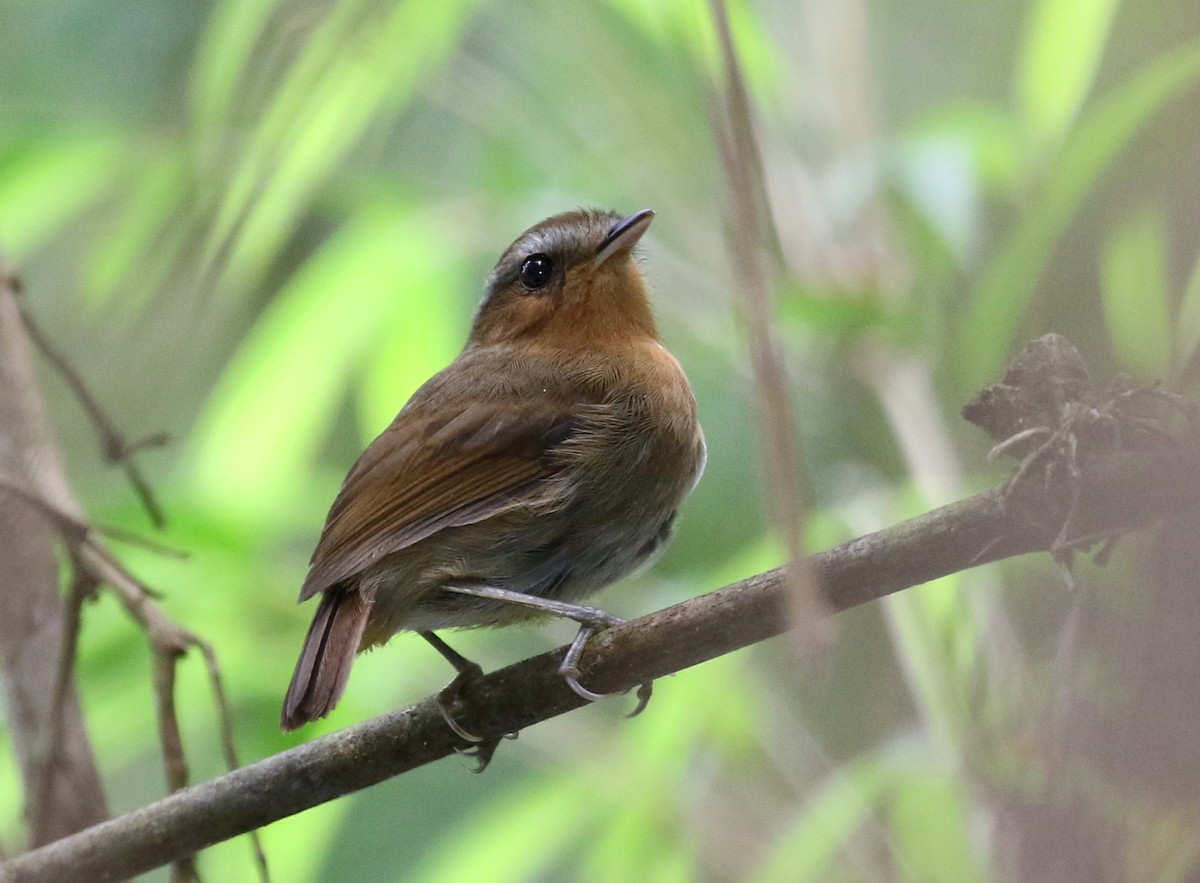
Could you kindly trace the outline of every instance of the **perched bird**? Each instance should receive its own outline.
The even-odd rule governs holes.
[[[571,687],[587,698],[599,698],[579,684],[576,663],[589,634],[621,620],[578,602],[647,562],[670,535],[678,506],[699,480],[707,455],[691,388],[677,360],[662,347],[633,250],[654,217],[648,209],[623,218],[607,211],[575,211],[554,216],[525,231],[505,252],[490,275],[466,345],[454,362],[423,385],[350,470],[329,514],[299,598],[321,597],[284,702],[281,725],[287,731],[328,714],[342,695],[355,655],[406,629],[419,632],[460,672],[441,695],[442,712],[456,732],[469,739],[447,711],[456,690],[481,671],[432,634],[435,629],[506,625],[555,615],[575,619],[582,627],[561,670]]]

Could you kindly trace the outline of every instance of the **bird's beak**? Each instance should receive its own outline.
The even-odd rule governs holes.
[[[645,209],[626,217],[615,224],[598,247],[593,263],[594,268],[598,268],[611,258],[620,254],[627,254],[636,244],[648,228],[655,215],[653,210]]]

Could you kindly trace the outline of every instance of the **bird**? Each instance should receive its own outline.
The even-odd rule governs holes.
[[[579,683],[578,658],[592,633],[624,620],[579,602],[651,562],[671,535],[679,506],[699,481],[708,457],[693,392],[680,363],[663,347],[634,249],[655,216],[649,208],[626,216],[609,211],[582,209],[551,216],[525,231],[507,248],[488,277],[465,346],[451,364],[423,384],[350,469],[329,512],[298,599],[320,598],[283,703],[281,726],[286,732],[327,715],[341,699],[356,654],[383,644],[400,631],[416,631],[452,664],[458,673],[437,699],[450,728],[468,741],[483,741],[458,725],[449,710],[462,688],[483,671],[448,646],[434,630],[503,626],[565,616],[581,625],[560,670],[569,687],[589,700],[602,698]]]

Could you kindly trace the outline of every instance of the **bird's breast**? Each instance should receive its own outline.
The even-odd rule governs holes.
[[[578,428],[557,453],[562,459],[557,481],[561,482],[564,522],[570,526],[568,544],[584,570],[591,570],[598,585],[610,582],[641,566],[658,552],[669,537],[679,505],[695,485],[704,466],[705,448],[691,389],[678,363],[657,343],[636,360],[611,369],[610,386],[597,403],[582,406]],[[592,588],[593,579],[586,579],[577,587],[585,592]]]

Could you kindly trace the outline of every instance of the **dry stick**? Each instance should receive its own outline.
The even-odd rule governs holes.
[[[235,768],[229,711],[212,650],[193,634],[175,625],[152,602],[155,593],[126,572],[105,546],[75,498],[51,443],[45,441],[36,453],[40,472],[35,476],[0,477],[0,489],[18,497],[46,516],[57,528],[70,553],[77,587],[104,584],[110,587],[130,614],[142,625],[155,656],[156,701],[168,780],[172,791],[186,786],[186,771],[173,697],[174,665],[193,645],[200,648],[212,679],[227,757]],[[102,437],[107,458],[121,463],[153,521],[161,527],[162,513],[131,456],[141,448],[162,443],[166,438],[153,437],[134,443],[127,442],[89,392],[77,371],[50,343],[27,312],[20,296],[20,284],[0,259],[0,307],[9,311],[7,349],[25,355],[25,338],[31,340],[71,386]],[[79,624],[80,591],[75,591],[57,660],[47,724],[33,747],[35,780],[28,788],[34,838],[45,835],[40,821],[61,822],[69,816],[62,805],[51,806],[53,780],[61,766],[68,709],[80,718],[71,687]],[[41,402],[31,379],[26,378],[29,391],[24,415],[17,414],[27,433],[40,430]],[[250,835],[263,882],[269,879],[261,844],[255,831]],[[89,801],[79,785],[71,798],[79,808],[89,811],[93,803],[103,806],[103,795]],[[176,866],[175,879],[196,879],[186,860]],[[27,356],[14,366],[17,373],[32,374]],[[78,762],[79,748],[75,743],[73,761]]]
[[[105,459],[111,463],[119,463],[154,526],[160,528],[165,526],[165,516],[148,482],[137,466],[133,458],[138,451],[153,447],[162,447],[169,438],[162,432],[131,442],[127,440],[88,389],[80,374],[68,360],[60,354],[34,320],[25,305],[23,298],[18,296],[15,300],[20,318],[28,336],[43,356],[56,370],[81,404],[101,439]]]
[[[761,152],[755,138],[751,103],[733,41],[724,0],[710,0],[710,7],[720,43],[726,74],[725,93],[721,102],[727,127],[724,136],[718,126],[719,115],[714,121],[714,132],[727,178],[731,202],[730,244],[737,261],[739,307],[748,335],[748,346],[758,395],[768,489],[766,495],[789,558],[794,617],[805,626],[807,637],[818,637],[827,608],[803,557],[802,543],[804,515],[798,445],[793,424],[785,366],[779,342],[772,330],[773,308],[770,290],[767,256],[777,250],[778,237],[773,227],[765,184]]]
[[[48,820],[55,767],[60,761],[66,712],[71,690],[83,599],[94,582],[81,568],[75,567],[71,591],[64,608],[63,632],[57,662],[51,704],[36,752],[34,783],[29,790],[27,814],[30,830],[41,830]],[[0,487],[22,498],[39,502],[37,496],[0,476]],[[59,527],[60,531],[77,536],[83,536],[72,519],[67,518]],[[34,507],[46,512],[48,507]],[[49,513],[53,522],[56,513]]]
[[[170,792],[184,789],[188,783],[188,767],[183,751],[182,737],[178,723],[174,700],[175,681],[177,660],[187,650],[180,646],[161,646],[157,641],[154,650],[154,677],[156,700],[156,714],[159,725],[165,775]]]
[[[188,553],[152,539],[119,527],[86,522],[52,504],[37,492],[16,481],[0,475],[0,490],[14,494],[47,516],[57,527],[64,541],[72,548],[94,536],[102,536],[137,546],[158,555],[177,560],[187,560]],[[161,598],[162,594],[144,585],[143,590],[152,598]]]
[[[92,544],[86,548],[85,558],[147,635],[155,659],[155,692],[161,742],[169,789],[175,792],[187,785],[187,768],[174,703],[174,679],[176,662],[191,648],[197,648],[203,656],[212,686],[226,760],[232,769],[239,763],[233,745],[232,716],[222,684],[216,658],[212,648],[192,632],[177,625],[154,603],[151,590],[127,572],[101,547]],[[266,883],[270,878],[264,851],[257,830],[247,829],[261,880]],[[191,856],[183,856],[173,872],[173,880],[198,880]]]
[[[236,749],[228,700],[214,650],[207,642],[199,641],[198,645],[203,655],[219,720],[222,747],[227,766],[232,770],[237,769],[240,765]],[[264,883],[269,883],[270,877],[267,859],[258,832],[252,832],[250,839],[260,880]]]
[[[95,591],[96,581],[76,562],[70,592],[65,602],[63,635],[58,657],[52,702],[39,753],[40,770],[37,784],[32,791],[29,813],[31,829],[40,829],[46,822],[45,815],[50,807],[53,768],[61,756],[64,721],[71,690],[80,631],[82,606],[85,599]]]
[[[162,753],[169,792],[174,793],[186,788],[188,783],[188,769],[174,700],[176,665],[179,658],[187,649],[180,645],[161,645],[155,641],[154,654],[154,689]],[[194,883],[198,880],[194,855],[190,854],[175,859],[171,874],[171,883]]]
[[[16,297],[19,284],[0,257],[0,481],[21,489],[0,493],[0,583],[4,583],[0,636],[9,688],[6,693],[13,747],[23,777],[31,843],[39,844],[79,830],[108,816],[106,801],[73,681],[67,688],[65,701],[55,706],[65,621],[54,553],[54,524],[22,501],[25,492],[36,499],[69,497],[59,452],[49,428],[44,405],[36,383],[29,344]],[[69,499],[63,508],[82,511]]]
[[[464,746],[446,726],[432,696],[421,702],[297,747],[186,790],[0,865],[0,883],[35,883],[73,879],[103,881],[127,878],[216,843],[449,755]],[[1062,523],[1062,509],[1025,491],[1014,501],[1006,484],[811,557],[810,562],[831,607],[840,611],[942,576],[1013,555],[1050,549]],[[631,688],[784,632],[791,624],[782,569],[775,569],[598,634],[589,644],[582,661],[585,683],[606,693]],[[1151,453],[1116,455],[1088,469],[1081,479],[1081,535],[1111,535],[1142,527],[1164,517],[1200,517],[1200,449],[1182,446]],[[565,646],[485,676],[471,688],[457,717],[462,726],[485,737],[501,736],[587,704],[563,684],[558,668]]]
[[[174,705],[174,680],[177,661],[192,647],[198,648],[203,655],[214,694],[226,760],[231,769],[239,766],[233,743],[232,718],[213,649],[193,633],[175,624],[153,601],[158,594],[127,572],[99,540],[97,530],[20,485],[0,476],[0,489],[22,499],[53,522],[70,550],[77,578],[92,586],[105,585],[146,634],[154,659],[154,689],[164,763],[169,790],[177,791],[187,786],[187,767]],[[77,635],[79,606],[67,608],[76,617],[67,633],[68,641],[61,650],[57,684],[71,677]],[[257,831],[250,831],[250,838],[261,880],[269,881],[266,859]],[[197,879],[194,864],[185,858],[177,864],[176,879],[187,881]],[[51,726],[48,744],[56,747],[59,738],[54,724],[59,721],[59,715],[50,716]],[[54,769],[51,763],[44,763],[45,776]],[[52,758],[56,755],[48,750],[45,755]]]

